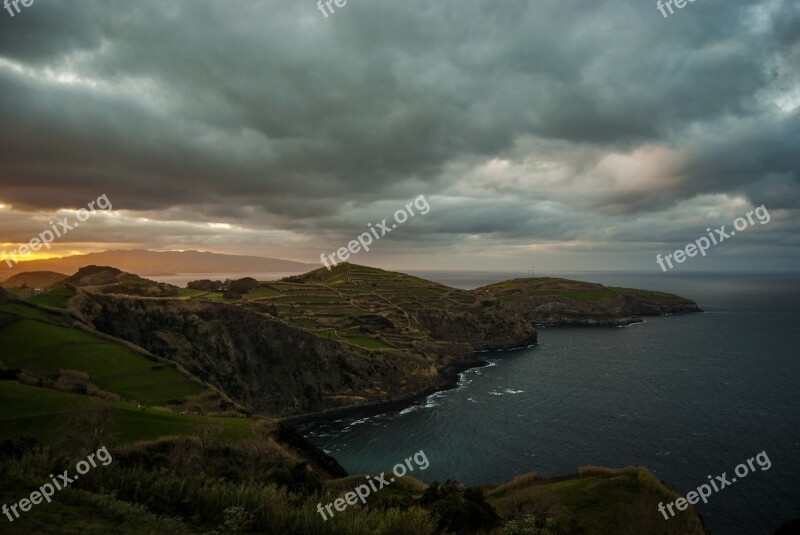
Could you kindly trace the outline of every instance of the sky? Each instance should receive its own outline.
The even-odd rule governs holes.
[[[117,249],[196,250],[275,257],[319,264],[321,254],[329,255],[422,196],[428,206],[348,260],[391,269],[537,270],[542,271],[640,270],[661,272],[656,260],[724,225],[729,234],[736,218],[763,205],[770,216],[677,266],[675,271],[796,271],[800,264],[800,6],[795,0],[738,1],[696,0],[664,18],[654,0],[403,0],[349,0],[332,12],[311,0],[136,0],[38,0],[0,10],[0,246],[10,252],[104,194],[113,208],[92,212],[88,220],[25,259]]]

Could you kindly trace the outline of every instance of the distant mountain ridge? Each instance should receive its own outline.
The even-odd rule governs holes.
[[[143,276],[176,273],[209,273],[218,272],[241,273],[266,272],[302,272],[317,268],[319,265],[265,257],[221,254],[191,250],[183,251],[115,250],[96,253],[22,262],[5,272],[0,271],[0,280],[4,280],[18,273],[34,271],[48,271],[66,273],[73,273],[88,265],[97,265],[114,267],[126,272],[135,273]]]

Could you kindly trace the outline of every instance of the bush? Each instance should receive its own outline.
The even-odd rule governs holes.
[[[214,281],[206,279],[202,279],[204,280],[191,281],[187,283],[187,288],[192,289],[206,291],[220,291],[223,285],[221,281],[218,280]]]
[[[491,530],[499,524],[501,519],[494,510],[485,500],[482,491],[464,486],[448,480],[444,485],[440,485],[435,480],[424,492],[420,502],[436,518],[439,530],[447,533],[466,534],[481,530]]]
[[[561,528],[557,520],[553,518],[543,518],[540,520],[531,515],[527,515],[522,521],[508,521],[499,532],[499,535],[567,535],[567,531]]]
[[[230,291],[236,292],[240,294],[246,294],[256,288],[259,284],[257,280],[251,277],[246,277],[244,278],[230,281],[227,286],[227,289]]]

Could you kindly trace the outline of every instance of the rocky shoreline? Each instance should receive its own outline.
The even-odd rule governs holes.
[[[285,424],[294,425],[328,422],[344,418],[360,418],[374,416],[407,408],[428,397],[433,394],[457,388],[459,384],[460,374],[470,369],[479,368],[489,365],[487,360],[476,357],[476,362],[472,364],[446,366],[440,373],[443,382],[437,386],[431,386],[418,392],[403,395],[392,399],[369,401],[347,406],[333,408],[315,412],[278,418],[278,421]]]

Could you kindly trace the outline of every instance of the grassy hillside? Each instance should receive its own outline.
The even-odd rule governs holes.
[[[696,303],[688,299],[669,293],[605,286],[598,284],[550,277],[512,279],[473,290],[477,295],[498,300],[531,322],[538,325],[625,325],[637,320],[638,316],[647,316],[679,313],[696,312],[700,310]]]
[[[265,283],[252,294],[248,294],[243,306],[263,311],[323,336],[370,348],[387,348],[408,347],[416,342],[429,340],[469,344],[474,349],[503,349],[528,345],[536,342],[536,331],[496,301],[482,300],[470,292],[445,286],[408,275],[343,262],[331,270],[323,268],[276,283]]]
[[[70,424],[90,409],[107,408],[110,412],[109,417],[112,423],[108,433],[118,445],[169,436],[182,435],[191,436],[204,426],[214,426],[220,429],[219,440],[230,442],[247,436],[255,422],[244,418],[227,418],[178,414],[165,410],[148,408],[143,410],[140,405],[123,401],[110,403],[98,398],[25,385],[10,381],[0,381],[0,441],[7,439],[15,440],[25,437],[31,437],[42,443],[55,443],[67,431]]]
[[[533,474],[520,475],[509,483],[488,489],[486,498],[506,519],[521,528],[537,524],[542,528],[548,518],[563,531],[554,530],[550,533],[582,533],[596,535],[701,535],[706,532],[695,510],[691,506],[666,522],[658,509],[659,502],[669,503],[679,497],[643,467],[629,467],[622,469],[610,469],[598,467],[586,467],[579,470],[579,474],[552,478],[540,478]]]
[[[66,308],[69,299],[75,295],[76,291],[75,286],[60,284],[51,288],[44,292],[38,294],[31,297],[28,301],[35,304],[58,308]]]
[[[65,284],[81,287],[102,293],[130,295],[152,297],[174,297],[179,295],[178,288],[172,285],[152,281],[131,273],[127,273],[115,268],[103,266],[91,265],[81,268],[78,272],[64,280]]]
[[[34,272],[18,273],[4,280],[0,285],[7,289],[25,287],[33,289],[43,289],[60,282],[67,278],[65,274],[49,271],[40,271]]]
[[[212,387],[186,372],[175,363],[161,359],[123,341],[93,331],[66,312],[56,312],[15,299],[6,292],[0,295],[0,378],[40,388],[40,396],[65,393],[77,394],[96,400],[129,402],[144,407],[162,407],[177,413],[237,415],[244,413],[231,400]],[[4,416],[4,405],[0,404],[0,417]],[[51,294],[42,294],[37,298],[48,298]]]
[[[24,370],[30,380],[57,378],[62,370],[75,370],[88,374],[88,381],[103,390],[115,393],[123,398],[152,405],[179,404],[189,396],[201,394],[206,390],[196,382],[178,372],[168,363],[150,359],[125,347],[74,328],[62,317],[49,314],[26,304],[9,302],[0,304],[0,359],[6,368]]]

